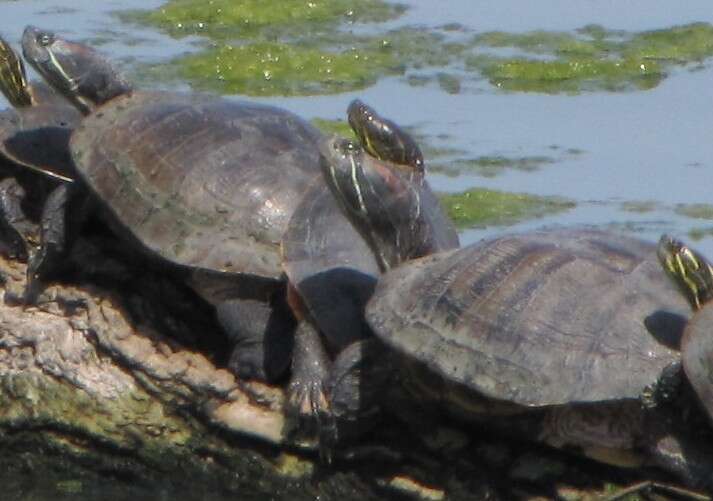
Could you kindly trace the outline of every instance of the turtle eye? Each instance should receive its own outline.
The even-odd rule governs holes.
[[[341,139],[333,144],[334,149],[344,154],[355,151],[358,149],[357,145],[353,142],[347,139]]]
[[[38,40],[39,44],[43,46],[47,46],[51,44],[53,41],[53,36],[49,34],[45,33],[42,34],[38,36]]]

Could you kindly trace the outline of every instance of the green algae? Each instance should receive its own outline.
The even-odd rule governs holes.
[[[700,203],[701,204],[680,204],[676,206],[675,211],[677,214],[696,219],[702,219],[713,220],[713,205]]]
[[[621,203],[621,208],[623,211],[635,213],[646,213],[651,212],[657,210],[659,206],[658,202],[651,200],[645,200],[641,201],[629,201]]]
[[[215,39],[236,38],[254,38],[288,32],[294,33],[309,31],[319,28],[332,28],[343,22],[358,22],[381,21],[396,17],[404,11],[404,6],[387,3],[379,0],[258,0],[171,0],[156,10],[146,12],[142,11],[125,13],[123,17],[132,20],[154,25],[175,36],[204,35]]]
[[[258,42],[241,46],[226,45],[182,58],[178,75],[193,83],[196,87],[224,93],[238,93],[257,96],[284,95],[305,95],[344,92],[373,85],[385,72],[400,73],[403,68],[390,55],[382,52],[355,49],[337,53],[273,42]]]
[[[356,136],[348,123],[344,120],[331,120],[320,118],[311,119],[312,124],[326,134],[336,134],[349,139],[357,140]]]
[[[465,62],[467,68],[481,72],[494,86],[513,91],[532,91],[549,93],[594,90],[620,91],[632,88],[647,89],[658,85],[668,74],[672,66],[701,61],[713,55],[713,26],[705,23],[694,24],[630,34],[618,31],[609,31],[599,26],[588,26],[575,33],[534,31],[522,34],[494,32],[477,35],[473,41],[474,45],[492,48],[508,48],[520,50],[525,55],[509,58],[479,53],[470,55]]]
[[[454,75],[443,72],[439,72],[437,76],[437,80],[440,88],[444,91],[449,94],[456,94],[460,93],[461,89],[461,79]]]
[[[574,201],[558,197],[550,197],[527,194],[505,192],[479,188],[475,188],[461,193],[441,195],[440,199],[449,216],[459,228],[480,227],[492,225],[499,226],[509,225],[525,220],[565,211],[575,207]]]
[[[695,23],[666,29],[649,31],[634,35],[629,42],[622,49],[622,54],[626,57],[644,58],[652,60],[667,61],[678,63],[684,63],[696,61],[700,61],[713,55],[713,26],[706,23]]]
[[[655,62],[642,59],[603,60],[589,59],[545,61],[521,58],[486,61],[471,59],[466,62],[474,67],[478,67],[494,86],[511,91],[531,91],[548,93],[567,92],[579,92],[585,90],[596,90],[619,91],[633,87],[642,90],[653,88],[661,82],[666,74],[661,65]]]
[[[512,169],[524,172],[531,172],[539,170],[542,166],[555,163],[555,159],[548,156],[528,156],[516,158],[497,155],[498,156],[482,156],[474,158],[459,158],[444,164],[436,164],[431,167],[431,170],[449,175],[474,174],[490,178],[501,174],[508,169]]]
[[[74,494],[80,494],[83,490],[83,482],[80,480],[63,480],[56,483],[57,490],[65,493]]]
[[[354,23],[380,22],[398,17],[405,10],[404,6],[379,0],[242,0],[171,0],[157,10],[122,13],[121,18],[154,26],[174,36],[198,35],[208,42],[203,50],[168,62],[166,71],[200,88],[225,93],[237,93],[260,96],[324,94],[362,89],[389,75],[404,74],[409,86],[436,85],[445,93],[455,94],[468,90],[472,83],[484,79],[497,88],[510,91],[553,93],[576,93],[588,91],[619,91],[651,89],[669,76],[674,67],[705,60],[713,55],[713,26],[704,22],[634,33],[607,29],[601,26],[589,25],[573,32],[535,31],[523,33],[487,32],[474,35],[459,25],[428,29],[407,26],[388,31],[371,28],[369,36],[351,28]]]
[[[688,235],[691,240],[698,241],[702,240],[705,238],[713,237],[713,227],[696,227],[698,228],[693,228],[688,231]]]

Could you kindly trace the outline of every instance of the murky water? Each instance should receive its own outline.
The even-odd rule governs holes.
[[[577,201],[577,208],[566,213],[522,223],[506,229],[501,227],[470,229],[462,234],[465,244],[489,234],[558,225],[613,225],[655,241],[663,230],[685,237],[691,229],[706,231],[713,228],[713,221],[686,217],[672,212],[677,203],[712,203],[711,185],[713,180],[713,71],[709,64],[694,70],[678,69],[653,90],[620,93],[590,92],[577,95],[554,95],[502,92],[487,83],[451,96],[436,86],[412,87],[397,78],[384,78],[372,87],[360,91],[328,96],[258,99],[286,107],[306,117],[342,118],[347,102],[359,96],[402,124],[417,126],[420,133],[442,139],[444,145],[464,150],[470,156],[550,156],[559,160],[530,173],[511,169],[491,178],[469,175],[449,177],[433,173],[431,179],[437,190],[458,191],[478,185],[507,191],[566,196]],[[660,28],[697,21],[713,22],[713,11],[705,0],[681,3],[668,1],[597,2],[556,0],[540,1],[535,9],[515,0],[472,3],[468,0],[434,2],[411,0],[406,14],[386,26],[418,25],[427,28],[456,22],[473,32],[496,30],[515,32],[537,29],[570,31],[595,22],[611,29],[638,30]],[[103,51],[122,61],[129,70],[138,63],[161,61],[196,48],[191,36],[178,41],[154,30],[121,23],[111,11],[133,8],[153,8],[163,3],[159,0],[129,0],[106,2],[68,0],[0,1],[0,33],[10,40],[18,40],[25,24],[36,24],[100,44]],[[652,210],[642,212],[624,211],[622,203],[646,201]],[[713,236],[706,234],[696,246],[713,257]],[[569,149],[581,150],[576,156],[552,154]]]
[[[709,62],[695,68],[675,68],[661,84],[650,90],[620,93],[589,92],[571,96],[504,92],[485,83],[452,95],[433,85],[411,87],[400,78],[384,78],[372,87],[355,92],[327,96],[257,99],[286,107],[306,117],[341,118],[349,101],[358,96],[401,124],[415,126],[420,133],[439,140],[445,146],[464,150],[469,157],[492,156],[522,157],[549,156],[558,160],[529,173],[509,168],[496,177],[431,175],[432,184],[441,191],[460,191],[477,185],[507,191],[569,197],[578,203],[572,211],[511,226],[470,229],[463,233],[464,244],[498,233],[564,225],[612,226],[656,242],[662,231],[685,237],[694,229],[705,234],[695,246],[713,258],[713,220],[690,218],[673,212],[678,203],[713,203],[713,68]],[[713,22],[710,0],[653,0],[605,1],[541,0],[537,2],[452,0],[405,0],[412,7],[400,18],[387,24],[388,28],[409,25],[433,27],[456,22],[473,32],[496,30],[518,32],[536,29],[570,31],[595,22],[607,28],[637,31],[693,22]],[[75,38],[93,41],[130,71],[138,64],[164,61],[184,52],[196,50],[194,38],[176,40],[149,28],[121,23],[111,12],[122,9],[155,8],[162,0],[40,0],[0,1],[0,34],[12,42],[18,41],[24,25],[31,24],[53,29]],[[643,213],[625,210],[624,203],[648,201],[652,209]],[[580,151],[574,155],[562,155],[568,148]],[[148,86],[163,86],[164,82],[144,82]]]

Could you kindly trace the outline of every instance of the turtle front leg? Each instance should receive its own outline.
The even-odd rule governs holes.
[[[27,282],[23,299],[26,304],[32,304],[36,302],[38,296],[43,290],[45,282],[62,267],[63,262],[76,240],[79,230],[84,222],[88,209],[88,197],[81,189],[74,184],[64,184],[59,186],[48,196],[42,212],[40,223],[40,246],[38,250],[29,260],[27,271]]]
[[[287,390],[288,402],[287,411],[296,422],[296,434],[302,436],[319,436],[320,455],[328,461],[331,459],[330,445],[336,442],[336,428],[326,389],[326,383],[329,375],[331,362],[324,346],[320,332],[310,317],[300,295],[291,284],[288,286],[287,301],[298,322],[295,332],[291,377]]]
[[[25,198],[25,191],[15,178],[9,177],[0,182],[0,244],[5,255],[12,259],[26,261],[28,257],[26,238],[32,231],[32,223],[26,218],[21,204]]]

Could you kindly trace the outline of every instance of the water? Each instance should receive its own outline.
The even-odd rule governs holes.
[[[403,125],[414,125],[427,136],[447,135],[448,145],[465,150],[470,157],[500,155],[517,157],[543,155],[572,148],[583,151],[532,172],[509,170],[491,179],[474,175],[451,177],[434,174],[430,177],[437,190],[456,191],[479,186],[509,191],[566,196],[579,203],[573,211],[516,225],[506,231],[574,224],[618,227],[655,242],[662,230],[685,237],[690,229],[713,229],[713,221],[691,219],[675,214],[672,209],[679,203],[710,203],[713,174],[713,71],[708,64],[696,70],[674,69],[673,74],[652,90],[621,93],[591,92],[578,95],[552,95],[502,92],[487,84],[452,96],[434,86],[410,87],[400,78],[383,78],[373,87],[356,92],[329,96],[261,99],[290,109],[306,117],[342,118],[348,100],[358,96]],[[469,0],[449,0],[437,4],[424,0],[410,0],[411,10],[388,26],[418,25],[426,28],[456,22],[473,31],[573,30],[594,22],[613,29],[637,30],[663,28],[696,21],[713,22],[713,14],[707,1],[676,3],[669,1],[604,2],[553,0],[537,3],[536,9],[514,0],[473,3]],[[107,2],[64,0],[0,2],[0,31],[8,40],[17,41],[25,24],[37,24],[82,39],[97,40],[102,50],[127,66],[163,60],[196,48],[191,37],[177,41],[150,29],[121,23],[110,12],[130,8],[153,8],[163,3],[158,0],[127,0]],[[464,243],[505,231],[501,226],[464,231]],[[657,209],[643,213],[622,211],[621,202],[652,201]],[[695,246],[713,257],[713,236],[706,236]]]

